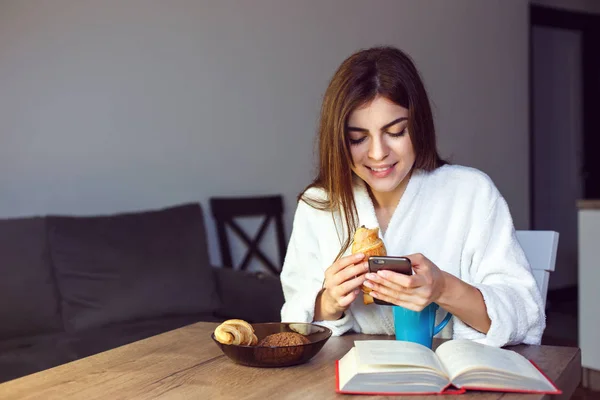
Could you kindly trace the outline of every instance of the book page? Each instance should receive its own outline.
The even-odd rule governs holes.
[[[435,353],[430,349],[420,344],[409,342],[393,340],[362,340],[354,342],[356,349],[358,365],[384,365],[410,367],[417,367],[429,369],[437,371],[442,375],[447,377],[448,375]]]
[[[449,383],[447,378],[437,374],[433,369],[390,365],[358,365],[356,357],[357,348],[353,347],[339,360],[337,372],[338,376],[336,390],[340,393],[425,393],[433,394],[441,392]]]
[[[546,381],[542,374],[524,357],[513,351],[494,347],[467,340],[453,340],[444,343],[437,348],[436,352],[440,360],[450,375],[450,379],[452,380],[462,373],[470,370],[479,369],[484,369],[500,371],[507,375],[519,376],[542,381]]]

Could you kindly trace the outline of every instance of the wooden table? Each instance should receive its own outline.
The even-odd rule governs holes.
[[[386,336],[350,335],[330,338],[321,351],[307,364],[287,368],[275,369],[252,368],[238,365],[229,360],[212,341],[210,334],[218,324],[201,322],[18,379],[0,385],[0,399],[142,399],[156,398],[171,399],[261,399],[266,398],[289,399],[374,398],[370,396],[353,397],[335,394],[334,362],[349,350],[356,339],[390,339]],[[563,392],[562,398],[569,398],[579,383],[581,375],[581,354],[578,348],[546,346],[517,346],[513,349],[536,362]],[[541,399],[545,396],[477,392],[455,396],[429,396],[433,399],[513,399],[518,398]]]

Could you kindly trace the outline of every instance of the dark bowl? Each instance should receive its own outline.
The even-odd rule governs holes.
[[[215,339],[214,332],[211,336],[213,340],[221,349],[226,356],[236,363],[243,365],[257,367],[283,367],[301,364],[306,362],[316,355],[331,336],[332,332],[330,329],[319,325],[307,323],[254,323],[252,326],[259,341],[271,334],[282,332],[294,332],[302,334],[309,340],[309,343],[300,345],[275,347],[232,345],[222,344]]]

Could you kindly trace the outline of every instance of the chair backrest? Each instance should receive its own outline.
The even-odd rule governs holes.
[[[540,290],[545,307],[550,274],[555,268],[559,236],[559,233],[554,231],[516,231],[517,239],[523,249],[532,269],[532,272]]]
[[[285,258],[286,248],[283,220],[283,199],[281,195],[261,197],[211,198],[210,203],[212,213],[215,219],[219,240],[222,262],[224,267],[245,270],[254,256],[273,274],[279,275]],[[260,243],[271,221],[275,222],[275,231],[279,258],[274,263],[260,248]],[[239,266],[233,266],[232,250],[227,233],[228,226],[248,248]],[[252,239],[234,219],[242,217],[257,217],[265,217],[256,234]]]

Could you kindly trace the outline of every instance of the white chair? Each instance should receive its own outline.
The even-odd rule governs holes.
[[[555,270],[556,258],[559,237],[559,233],[554,231],[516,231],[517,239],[523,249],[532,269],[532,272],[540,290],[545,308],[549,281],[550,273]]]

